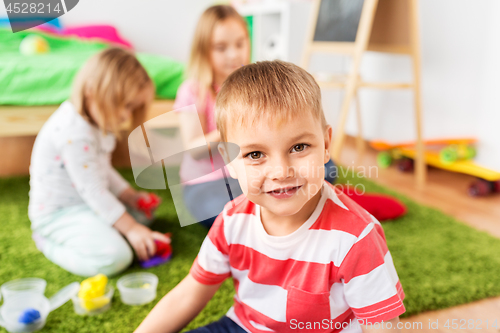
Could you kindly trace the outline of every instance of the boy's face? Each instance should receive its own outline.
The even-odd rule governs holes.
[[[240,149],[239,155],[227,166],[232,177],[238,179],[243,192],[249,200],[261,206],[274,216],[290,216],[299,212],[304,206],[321,188],[324,182],[324,165],[329,159],[329,146],[332,134],[332,130],[329,125],[325,131],[320,121],[311,116],[299,116],[284,123],[279,126],[274,125],[270,119],[263,119],[254,127],[235,128],[235,126],[228,126],[227,141],[238,145]],[[220,148],[222,153],[224,157],[224,148]]]

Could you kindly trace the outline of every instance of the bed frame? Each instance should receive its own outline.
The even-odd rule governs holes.
[[[0,105],[0,176],[25,175],[29,173],[29,166],[32,147],[37,134],[45,122],[60,105],[34,106],[14,106]],[[155,100],[147,114],[146,119],[148,120],[162,114],[173,110],[174,100]],[[130,166],[130,161],[128,154],[128,149],[125,142],[118,142],[113,158],[113,164],[116,166]],[[179,120],[175,115],[169,123],[162,123],[162,127],[169,128],[175,128],[179,126]]]

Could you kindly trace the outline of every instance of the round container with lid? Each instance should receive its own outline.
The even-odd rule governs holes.
[[[20,293],[34,293],[44,295],[47,282],[43,279],[39,278],[23,278],[10,281],[3,284],[0,288],[2,294],[4,298],[4,302],[7,302],[11,297]]]
[[[158,282],[158,277],[151,273],[141,272],[143,273],[134,273],[126,275],[119,279],[117,283],[117,287],[120,292],[122,302],[129,305],[141,305],[146,304],[152,301],[156,298],[156,294]]]

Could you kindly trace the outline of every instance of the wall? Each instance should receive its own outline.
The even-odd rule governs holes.
[[[203,10],[214,2],[213,0],[191,0],[185,1],[163,0],[143,0],[139,1],[121,0],[80,0],[77,6],[61,18],[64,25],[76,25],[98,23],[105,23],[115,25],[124,37],[132,42],[137,51],[154,53],[166,55],[181,61],[186,61],[189,54],[189,50],[196,23]]]

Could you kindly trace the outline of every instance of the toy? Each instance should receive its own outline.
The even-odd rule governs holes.
[[[469,160],[476,156],[476,149],[471,145],[477,141],[472,138],[455,138],[453,139],[443,139],[427,140],[423,142],[427,151],[438,152],[440,163],[449,165],[462,160]],[[374,149],[382,151],[377,156],[377,164],[382,168],[386,168],[390,166],[394,160],[400,160],[405,157],[409,157],[404,154],[405,151],[411,150],[415,151],[415,142],[406,142],[394,144],[391,144],[384,141],[374,141],[369,143]],[[407,170],[414,170],[406,165],[400,169]]]
[[[439,168],[450,171],[472,175],[490,181],[500,180],[500,172],[495,171],[488,169],[476,164],[470,160],[457,160],[452,163],[448,162],[453,159],[450,157],[448,161],[443,163],[441,155],[443,150],[443,146],[448,149],[464,149],[468,150],[471,143],[475,142],[475,139],[465,138],[461,139],[450,139],[430,140],[424,141],[426,148],[424,157],[427,164]],[[416,155],[416,150],[413,143],[408,143],[391,144],[381,141],[373,141],[369,145],[377,150],[385,150],[381,153],[391,153],[393,158],[395,156],[405,164],[399,168],[405,171],[413,171],[413,161]],[[473,156],[476,152],[469,149],[469,153],[463,153],[469,156]],[[388,158],[387,156],[378,158],[383,162],[387,162]],[[387,167],[391,163],[386,163]],[[381,168],[385,165],[379,165]],[[457,148],[461,146],[463,148]]]
[[[45,297],[42,293],[36,292],[22,292],[14,295],[5,302],[0,309],[0,325],[6,328],[8,332],[32,332],[37,331],[43,328],[46,322],[47,317],[49,313],[58,308],[65,303],[78,292],[80,285],[77,281],[68,285],[56,293],[49,299]]]
[[[457,139],[448,139],[428,140],[424,141],[426,148],[424,158],[426,163],[431,166],[450,171],[467,174],[479,178],[479,180],[471,185],[468,191],[471,196],[481,196],[496,192],[500,192],[498,182],[500,179],[500,172],[491,170],[474,163],[471,159],[475,156],[476,152],[471,144],[477,141],[471,138],[459,138]],[[416,153],[415,144],[411,142],[392,144],[382,141],[373,141],[369,145],[377,150],[382,150],[377,157],[378,164],[381,168],[385,168],[391,165],[393,159],[397,160],[398,169],[405,172],[413,171]]]
[[[82,282],[78,293],[78,297],[80,298],[82,307],[89,311],[101,308],[108,304],[110,300],[102,296],[106,293],[106,286],[108,281],[107,277],[103,274],[99,274],[95,276],[87,279]]]
[[[494,181],[489,181],[482,179],[478,179],[469,186],[468,191],[469,195],[476,197],[477,196],[485,196],[494,193],[499,193],[500,191],[500,180]]]
[[[50,47],[47,41],[43,37],[36,35],[27,35],[21,42],[19,48],[21,54],[29,56],[31,55],[42,54],[48,53],[50,51]]]
[[[33,308],[26,308],[21,314],[18,320],[18,322],[25,324],[31,324],[35,322],[37,320],[41,318],[40,312],[37,310]]]
[[[160,202],[160,198],[153,193],[149,193],[149,194],[148,198],[142,197],[138,200],[137,205],[138,209],[142,211],[146,216],[148,219],[152,218],[152,214],[153,212],[158,206]]]
[[[476,156],[476,152],[475,147],[466,144],[462,144],[458,145],[454,144],[444,148],[440,152],[440,159],[442,163],[449,164],[453,163],[459,160],[468,160],[473,158]]]
[[[140,265],[144,268],[148,268],[160,265],[167,262],[171,259],[172,253],[172,248],[170,243],[160,242],[162,241],[155,240],[156,247],[157,249],[155,255],[149,259],[144,261],[140,261]],[[171,233],[164,234],[171,239]]]
[[[152,301],[156,298],[157,293],[158,277],[151,273],[142,272],[136,273],[128,274],[120,278],[117,282],[117,286],[123,303],[129,305],[141,305],[146,304]]]
[[[35,293],[44,294],[47,282],[43,279],[39,278],[21,278],[4,283],[0,288],[1,293],[4,297],[4,302],[8,301],[12,297],[20,293]]]
[[[395,219],[405,215],[407,211],[407,207],[400,201],[387,195],[372,193],[359,193],[356,191],[356,187],[343,184],[334,185],[343,192],[347,196],[362,207],[379,221],[382,222]]]

